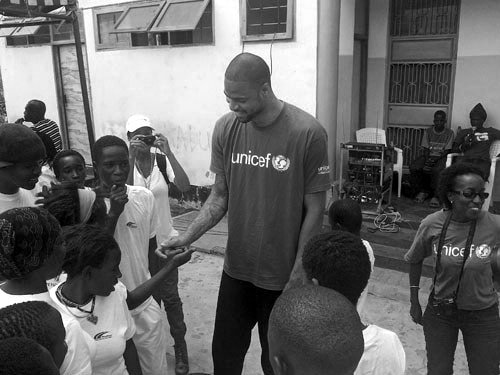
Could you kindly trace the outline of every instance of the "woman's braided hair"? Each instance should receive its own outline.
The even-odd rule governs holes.
[[[60,375],[54,362],[52,364],[47,362],[46,354],[47,350],[33,340],[26,338],[16,337],[0,340],[0,374],[5,375]]]
[[[55,332],[48,323],[54,316],[50,314],[59,313],[54,308],[47,303],[42,301],[29,301],[10,305],[4,308],[0,309],[0,340],[15,337],[23,337],[31,339],[35,341],[51,352],[56,340]]]
[[[60,240],[60,226],[56,218],[43,208],[33,207],[23,207],[8,210],[0,214],[0,275],[7,280],[19,279],[34,271],[39,269],[53,253]]]
[[[100,268],[111,251],[120,251],[119,246],[113,236],[103,229],[94,225],[83,224],[78,225],[63,227],[63,236],[66,246],[66,252],[63,269],[67,274],[69,279],[81,274],[84,268],[88,266],[96,268]]]

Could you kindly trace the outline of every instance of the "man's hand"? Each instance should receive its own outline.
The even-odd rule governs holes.
[[[35,200],[35,204],[40,205],[47,206],[51,204],[60,199],[60,194],[64,192],[64,190],[77,190],[78,188],[77,184],[72,182],[63,182],[59,184],[55,184],[51,181],[51,187],[43,186],[42,191],[36,194],[39,199]]]
[[[125,205],[128,201],[127,190],[125,185],[117,186],[119,185],[113,185],[109,194],[110,204],[110,209],[109,214],[112,215],[120,216],[124,209]]]
[[[304,270],[302,268],[299,270],[293,270],[290,276],[289,280],[284,289],[284,291],[298,287],[304,285],[306,279]]]
[[[168,156],[172,153],[171,149],[169,145],[168,139],[162,134],[158,133],[156,133],[157,138],[154,144],[157,147],[167,156]]]
[[[167,260],[171,258],[170,254],[174,251],[182,250],[182,248],[188,245],[186,241],[180,236],[175,236],[167,238],[167,240],[162,242],[159,247],[154,251],[159,257]]]
[[[143,135],[136,135],[130,140],[129,147],[129,159],[135,159],[138,153],[143,152],[149,152],[149,146],[146,145],[142,140]]]

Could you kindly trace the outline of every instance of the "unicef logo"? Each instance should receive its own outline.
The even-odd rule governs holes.
[[[290,160],[284,156],[280,155],[279,155],[272,157],[272,164],[275,169],[281,172],[283,172],[287,170],[289,168],[290,164]]]
[[[490,246],[486,244],[482,244],[477,247],[475,251],[477,257],[481,259],[487,258],[491,254],[491,250]]]

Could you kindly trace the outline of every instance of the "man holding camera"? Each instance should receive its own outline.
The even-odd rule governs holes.
[[[130,171],[127,181],[128,185],[143,186],[153,193],[155,200],[156,212],[160,225],[157,229],[156,235],[158,243],[178,234],[174,228],[169,206],[169,189],[174,184],[177,189],[182,192],[188,191],[190,187],[190,182],[184,170],[174,155],[165,136],[158,133],[153,136],[153,128],[150,119],[142,115],[132,115],[126,123],[127,136],[130,143],[129,152]],[[176,364],[175,369],[176,375],[189,373],[187,346],[185,340],[186,329],[181,301],[178,291],[178,271],[174,270],[154,296],[158,302],[163,301],[170,327],[170,332],[174,340],[174,344]],[[159,258],[155,256],[149,259],[150,274],[154,275],[161,267]],[[152,146],[161,152],[151,152]]]

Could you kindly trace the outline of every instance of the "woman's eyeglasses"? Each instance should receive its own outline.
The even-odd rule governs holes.
[[[477,196],[479,196],[480,199],[483,200],[487,199],[489,197],[489,193],[481,191],[482,192],[469,191],[465,190],[467,191],[453,191],[453,193],[459,194],[463,196],[464,198],[472,200]]]

